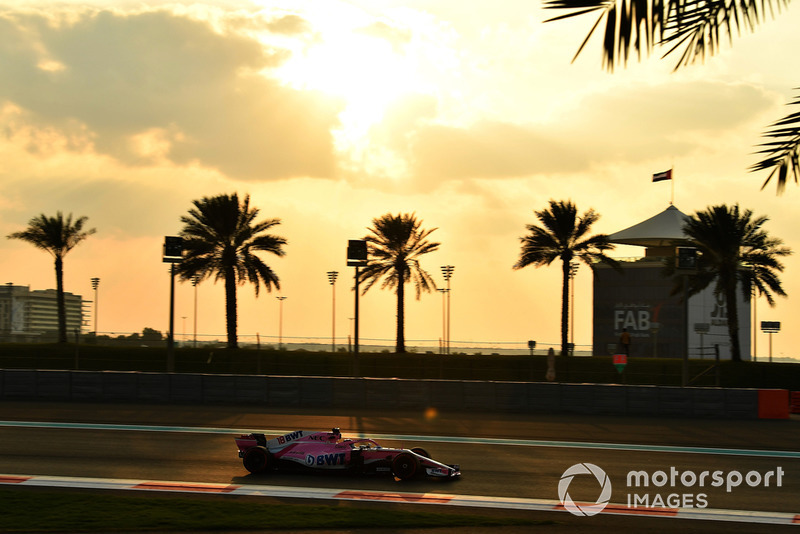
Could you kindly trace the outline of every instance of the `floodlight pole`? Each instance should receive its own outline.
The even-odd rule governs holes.
[[[769,334],[769,362],[772,363],[772,337],[774,333],[780,332],[781,327],[781,323],[777,321],[761,321],[761,332]]]
[[[174,372],[174,313],[175,291],[175,263],[171,263],[170,268],[170,299],[169,322],[169,329],[167,341],[168,360],[167,365],[167,372]]]
[[[354,354],[359,355],[359,266],[355,264],[355,278],[354,282],[355,286],[355,298],[354,309],[355,313],[354,324]]]
[[[175,275],[175,264],[182,261],[183,247],[183,238],[176,236],[165,236],[164,241],[162,261],[166,263],[170,263],[170,293],[169,316],[169,330],[167,338],[167,372],[174,372],[175,363],[174,350],[174,327]]]
[[[349,240],[347,250],[347,265],[355,267],[354,302],[355,319],[354,328],[354,353],[357,358],[359,352],[359,267],[368,265],[368,249],[366,240]],[[358,371],[358,364],[356,358],[355,362],[356,374]]]
[[[574,355],[575,348],[574,347],[574,331],[575,287],[575,280],[579,267],[579,263],[571,260],[569,267],[570,295],[570,327],[570,342],[572,345],[572,354]]]
[[[439,353],[444,355],[445,351],[445,347],[447,331],[446,320],[446,294],[450,291],[445,288],[437,288],[437,292],[438,291],[442,293],[442,336],[440,342]]]
[[[772,363],[772,338],[774,333],[775,332],[772,331],[768,332],[769,336],[769,363]]]
[[[98,288],[100,280],[97,276],[93,278],[91,278],[91,282],[95,295],[94,294],[95,299],[94,314],[94,333],[96,339],[98,332],[97,322],[98,304]]]
[[[450,354],[451,329],[450,320],[450,308],[451,310],[450,295],[451,291],[450,282],[454,269],[454,266],[450,265],[441,266],[443,276],[447,283],[446,293],[447,305],[447,323],[445,345],[445,354]]]
[[[194,288],[194,306],[193,329],[193,347],[196,348],[197,346],[197,290],[197,286],[199,283],[199,277],[196,275],[192,277],[191,281]]]
[[[279,302],[279,350],[283,349],[282,338],[282,334],[283,312],[283,301],[289,297],[283,296],[277,296],[276,298]]]
[[[327,273],[330,285],[332,286],[332,353],[336,353],[335,336],[335,312],[336,308],[335,299],[335,282],[338,275],[338,271],[330,271]]]

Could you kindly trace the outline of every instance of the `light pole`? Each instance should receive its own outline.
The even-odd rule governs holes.
[[[199,277],[196,275],[191,278],[192,285],[194,288],[194,301],[193,334],[193,347],[196,348],[197,346],[197,317],[198,301],[197,297],[198,297],[197,287],[200,281]]]
[[[446,295],[450,290],[443,288],[437,288],[437,291],[442,292],[442,336],[440,344],[440,354],[444,354],[445,341],[446,337]]]
[[[98,332],[97,322],[98,304],[98,288],[100,280],[98,277],[92,277],[91,280],[92,287],[94,291],[95,310],[94,311],[94,333],[96,339]]]
[[[335,312],[336,308],[335,299],[335,282],[338,275],[338,271],[328,271],[327,274],[330,283],[332,287],[332,353],[336,353],[335,336]]]
[[[283,296],[278,296],[275,298],[279,300],[279,350],[283,348],[282,345],[282,319],[283,301],[289,297]]]
[[[170,291],[169,314],[169,330],[167,340],[167,372],[174,372],[175,363],[174,352],[174,329],[175,277],[175,264],[182,262],[183,246],[183,239],[178,236],[165,236],[164,240],[162,261],[165,263],[170,263]]]
[[[574,282],[577,272],[579,268],[579,263],[571,260],[569,275],[571,287],[570,289],[571,293],[570,314],[570,342],[573,348],[573,355],[574,353],[574,301],[575,297],[574,293]]]
[[[353,352],[352,341],[354,338],[354,329],[355,317],[352,317],[348,318],[350,322],[350,325],[348,333],[348,352]]]
[[[443,276],[447,283],[446,294],[447,305],[446,316],[447,316],[445,338],[446,336],[445,347],[445,353],[449,355],[450,351],[451,332],[450,315],[451,306],[450,297],[451,290],[450,281],[455,267],[451,265],[446,265],[441,267]]]
[[[756,287],[751,278],[751,282],[750,295],[752,303],[752,337],[753,341],[752,345],[753,357],[753,361],[756,362],[757,360],[757,333],[758,335],[757,326],[757,302]]]
[[[359,267],[366,266],[368,262],[368,249],[366,240],[349,240],[347,250],[347,265],[355,267],[354,288],[354,294],[355,298],[354,305],[354,354],[358,356],[359,350],[359,273]]]
[[[781,327],[781,323],[777,321],[761,321],[761,331],[769,334],[769,362],[772,363],[772,337],[774,333],[780,332]]]

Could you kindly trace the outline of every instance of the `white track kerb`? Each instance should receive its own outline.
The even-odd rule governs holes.
[[[309,488],[282,486],[250,485],[165,481],[151,481],[0,474],[0,485],[74,488],[196,494],[238,495],[308,499],[364,501],[436,505],[538,511],[566,511],[565,505],[557,500],[426,493],[387,492],[350,489]],[[800,514],[778,512],[685,508],[630,508],[623,504],[607,503],[602,514],[647,516],[656,518],[670,518],[766,524],[800,525]]]

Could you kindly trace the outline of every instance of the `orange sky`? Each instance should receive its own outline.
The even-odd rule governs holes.
[[[549,199],[573,199],[581,210],[593,208],[603,216],[593,230],[610,234],[661,212],[670,202],[670,183],[650,183],[651,174],[674,166],[675,205],[687,214],[717,203],[736,203],[770,217],[767,229],[794,249],[800,248],[794,184],[780,198],[772,185],[759,192],[764,176],[746,172],[763,129],[784,114],[800,72],[800,41],[798,11],[794,8],[700,64],[671,73],[676,58],[652,58],[609,74],[601,69],[599,43],[593,41],[574,64],[571,59],[593,20],[543,24],[548,15],[530,1],[503,1],[485,5],[451,1],[277,2],[25,2],[5,3],[0,15],[0,235],[18,231],[35,215],[60,211],[86,216],[98,232],[66,258],[66,290],[92,298],[90,277],[100,277],[98,327],[101,332],[134,332],[146,327],[167,330],[168,267],[159,260],[163,236],[176,234],[193,198],[223,193],[249,194],[264,218],[282,218],[275,232],[289,239],[286,258],[266,258],[280,276],[284,301],[283,337],[330,337],[331,289],[325,272],[337,269],[337,336],[346,339],[352,314],[351,269],[345,266],[346,240],[363,237],[373,218],[388,212],[415,212],[442,246],[422,262],[441,284],[440,265],[453,264],[452,340],[558,343],[560,268],[511,270],[519,254],[519,239]],[[55,285],[50,257],[27,244],[3,239],[0,243],[0,281],[42,289]],[[787,259],[783,281],[790,296],[773,309],[759,305],[758,320],[783,320],[785,331],[773,338],[774,356],[800,357],[791,318],[798,302],[797,255]],[[268,293],[255,300],[251,286],[240,288],[239,329],[241,337],[278,335],[278,301]],[[437,340],[441,335],[442,296],[433,294],[407,300],[407,340]],[[394,295],[375,288],[362,299],[362,338],[394,339]],[[224,336],[223,286],[209,282],[199,286],[198,330],[204,334]],[[576,280],[575,343],[591,345],[591,276],[584,267]],[[191,331],[193,292],[187,285],[178,287],[176,332]],[[636,248],[621,247],[614,256],[640,255]],[[767,336],[759,335],[759,357],[767,355]]]

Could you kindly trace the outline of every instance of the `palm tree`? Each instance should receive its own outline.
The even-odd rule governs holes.
[[[724,296],[727,308],[728,324],[732,361],[741,361],[741,354],[736,289],[738,285],[747,300],[753,287],[759,294],[765,296],[770,306],[774,306],[773,294],[786,296],[778,276],[784,268],[777,258],[791,254],[791,250],[783,245],[782,239],[770,237],[762,227],[769,219],[764,216],[754,218],[751,210],[740,211],[738,204],[731,207],[723,204],[707,208],[692,215],[683,226],[683,231],[698,251],[697,270],[688,276],[688,295],[695,295],[713,283],[715,294]],[[670,263],[668,273],[675,274],[674,263]]]
[[[631,51],[635,51],[638,57],[649,54],[655,46],[669,47],[664,56],[684,47],[675,69],[685,66],[705,57],[706,52],[713,55],[720,49],[722,40],[731,41],[740,35],[740,29],[751,30],[764,21],[767,14],[774,15],[789,4],[791,0],[766,0],[759,2],[728,0],[545,0],[546,9],[568,10],[565,14],[552,18],[548,22],[591,13],[599,13],[599,17],[576,53],[576,58],[586,45],[590,37],[605,19],[603,42],[603,64],[610,71],[619,63],[626,64]],[[761,189],[776,175],[777,191],[782,192],[789,176],[797,183],[800,178],[800,112],[794,112],[775,122],[763,136],[769,140],[760,145],[763,159],[750,167],[750,171],[771,170]],[[800,97],[796,97],[791,105],[800,105]]]
[[[542,226],[530,224],[526,226],[530,234],[521,238],[522,245],[521,256],[513,269],[520,269],[530,265],[538,267],[547,266],[557,259],[562,260],[561,352],[562,356],[567,354],[569,298],[569,282],[571,263],[573,259],[578,259],[594,270],[599,261],[621,270],[617,261],[605,255],[605,251],[614,249],[606,234],[588,236],[591,226],[599,219],[599,215],[592,208],[579,217],[576,205],[571,201],[557,201],[550,199],[549,208],[534,212]]]
[[[84,216],[77,219],[73,222],[71,213],[65,218],[60,210],[55,217],[49,217],[43,214],[31,219],[26,230],[8,235],[8,239],[20,239],[48,252],[54,257],[56,275],[57,289],[58,343],[67,343],[66,320],[66,310],[63,283],[63,258],[74,247],[89,236],[95,233],[96,229],[83,230],[83,228],[88,218]]]
[[[437,287],[429,274],[421,266],[419,260],[420,256],[437,250],[440,244],[426,240],[435,229],[427,230],[421,229],[421,221],[416,218],[415,214],[400,214],[396,216],[386,214],[373,220],[369,235],[365,237],[368,247],[368,262],[362,273],[363,279],[367,282],[363,292],[366,293],[378,280],[383,279],[382,288],[395,289],[397,297],[397,314],[396,353],[405,353],[404,323],[405,319],[404,300],[406,283],[413,281],[418,300],[423,290],[429,292]]]
[[[237,286],[249,282],[255,284],[255,292],[258,297],[261,282],[269,292],[274,287],[280,290],[279,279],[272,269],[263,262],[256,252],[266,252],[280,256],[286,255],[282,247],[288,242],[282,237],[263,232],[281,223],[279,219],[270,219],[259,222],[254,222],[259,212],[258,208],[250,208],[249,195],[240,202],[238,194],[228,195],[224,194],[193,201],[195,207],[186,215],[181,217],[184,226],[180,233],[183,239],[184,253],[183,261],[178,266],[178,271],[183,282],[196,277],[199,281],[212,276],[217,280],[225,280],[227,341],[228,348],[237,348]]]

